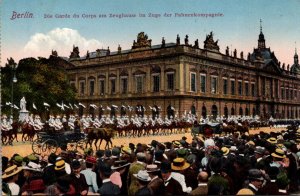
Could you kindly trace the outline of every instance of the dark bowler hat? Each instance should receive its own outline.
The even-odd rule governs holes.
[[[161,163],[161,171],[162,173],[166,173],[171,172],[171,163],[167,161],[165,161]]]
[[[261,171],[257,169],[250,169],[249,172],[249,177],[248,175],[249,180],[254,180],[263,181],[264,179]]]
[[[80,162],[77,160],[73,160],[71,164],[71,167],[74,169],[79,169],[81,166]]]

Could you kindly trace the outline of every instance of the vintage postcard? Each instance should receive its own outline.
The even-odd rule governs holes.
[[[300,143],[299,136],[296,132],[300,117],[300,67],[298,57],[300,43],[299,0],[225,0],[112,0],[1,0],[1,112],[2,154],[10,159],[16,153],[23,157],[34,154],[41,160],[52,153],[71,153],[74,159],[80,156],[92,155],[99,158],[149,151],[161,158],[158,162],[168,158],[164,150],[173,144],[172,148],[188,148],[193,144],[202,149],[204,141],[216,134],[232,135],[237,132],[243,136],[242,142],[255,144],[257,137],[249,138],[249,135],[258,134],[260,129],[268,134],[286,129],[294,130],[292,141]],[[266,137],[270,143],[278,142],[274,135],[270,135]],[[234,143],[222,143],[228,150]],[[276,156],[285,157],[279,149]],[[229,194],[236,194],[238,190],[230,190]],[[183,189],[187,194],[191,189]]]

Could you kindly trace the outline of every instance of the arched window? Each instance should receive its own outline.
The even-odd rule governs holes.
[[[167,108],[167,114],[169,120],[171,117],[174,118],[174,109],[170,104]]]
[[[241,106],[239,109],[239,115],[242,116],[243,116],[243,110]]]
[[[253,117],[256,115],[256,109],[253,107],[252,113]]]
[[[245,111],[245,115],[248,116],[249,116],[249,108],[246,108]]]
[[[218,114],[218,110],[216,105],[213,105],[212,108],[212,113],[213,119],[216,119]]]
[[[202,117],[205,118],[207,117],[207,110],[205,106],[203,106],[202,109]]]
[[[232,116],[235,115],[235,111],[233,107],[231,109],[231,114]]]
[[[196,115],[196,108],[193,104],[191,107],[191,114]]]
[[[224,114],[225,118],[228,118],[228,109],[226,105],[224,109]]]

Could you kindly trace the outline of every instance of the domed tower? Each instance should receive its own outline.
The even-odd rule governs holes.
[[[291,67],[291,70],[290,71],[294,74],[300,74],[300,67],[298,59],[297,49],[295,48],[294,63]]]
[[[258,49],[265,49],[266,48],[265,44],[265,40],[264,35],[262,32],[262,23],[261,25],[262,21],[260,19],[260,32],[258,42]]]

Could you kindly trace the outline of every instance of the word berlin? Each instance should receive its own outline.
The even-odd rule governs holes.
[[[31,13],[27,11],[24,13],[19,13],[15,11],[13,11],[12,14],[11,19],[10,17],[11,20],[23,18],[33,18],[33,13]]]

